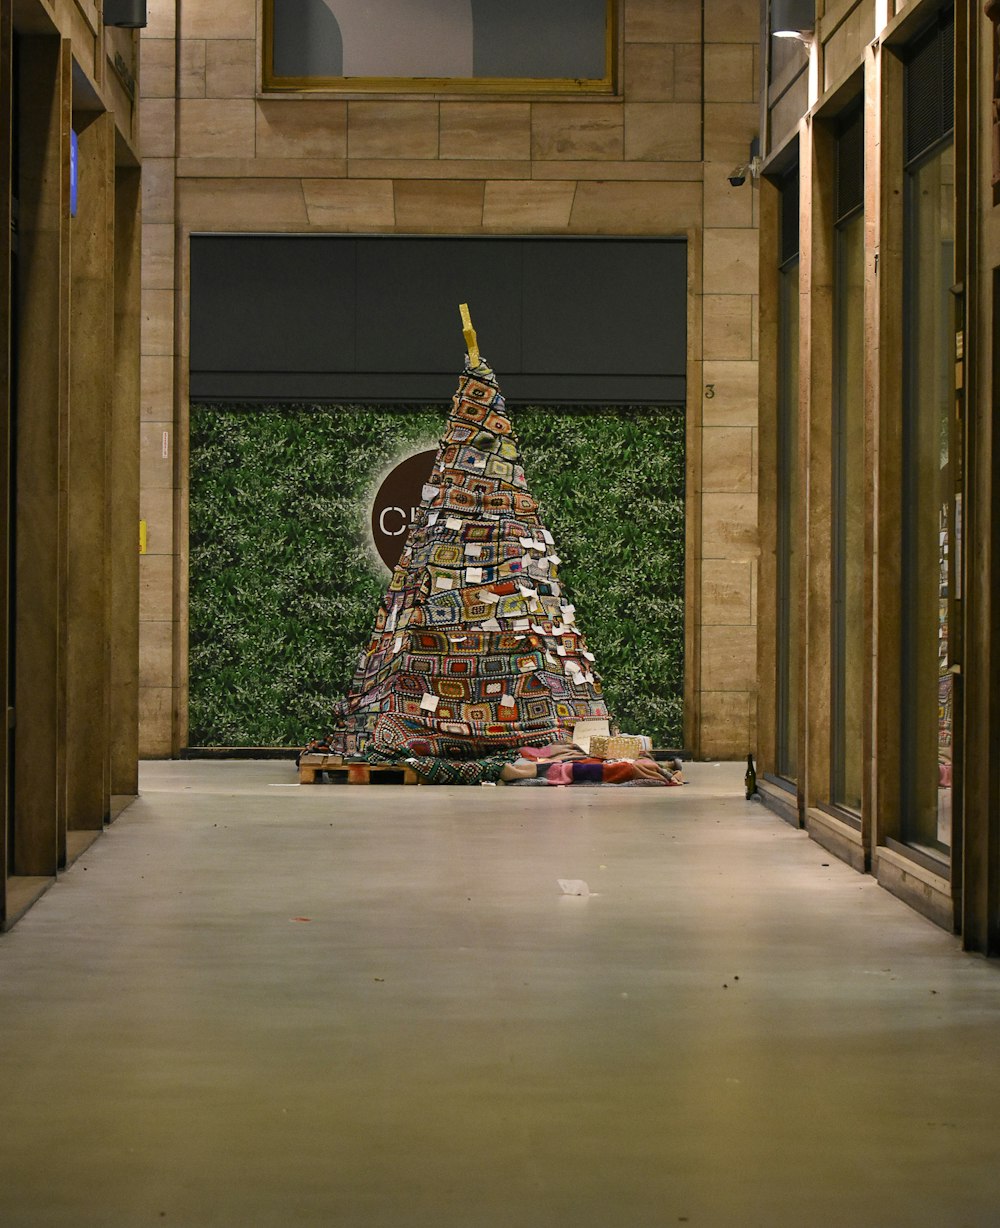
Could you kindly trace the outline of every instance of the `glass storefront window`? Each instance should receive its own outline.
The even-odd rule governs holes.
[[[951,851],[952,765],[954,679],[950,667],[949,616],[953,585],[955,527],[954,446],[951,438],[953,413],[953,312],[950,289],[954,279],[954,156],[952,144],[940,145],[910,166],[906,174],[905,219],[906,372],[903,431],[903,695],[902,712],[903,838],[907,843],[942,853]]]
[[[862,798],[865,637],[864,610],[865,527],[864,302],[863,125],[859,109],[844,123],[838,138],[837,167],[837,222],[834,234],[834,380],[832,505],[832,645],[831,802],[853,811],[861,811]]]
[[[799,379],[799,321],[798,190],[796,169],[788,178],[782,192],[782,261],[779,272],[778,403],[778,449],[777,638],[776,645],[777,689],[776,769],[779,775],[796,782],[798,775],[800,606],[802,542],[798,465]]]

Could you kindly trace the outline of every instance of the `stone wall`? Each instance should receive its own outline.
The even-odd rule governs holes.
[[[710,758],[744,754],[754,740],[756,533],[756,193],[751,183],[731,189],[726,174],[746,157],[758,126],[757,73],[758,6],[748,0],[622,0],[619,95],[561,99],[261,95],[257,0],[185,0],[178,16],[175,0],[149,0],[149,25],[142,37],[144,201],[143,404],[143,515],[149,525],[149,552],[142,560],[141,734],[143,754],[170,755],[186,742],[186,449],[188,320],[188,236],[193,231],[687,235],[689,246],[689,388],[687,622],[687,742]]]

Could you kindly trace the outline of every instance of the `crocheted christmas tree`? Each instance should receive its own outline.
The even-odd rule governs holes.
[[[574,606],[559,579],[560,556],[525,481],[516,436],[494,373],[479,354],[467,309],[462,305],[469,351],[431,474],[423,488],[423,498],[377,614],[373,634],[360,656],[348,698],[335,705],[333,731],[306,750],[378,757],[430,756],[451,759],[482,758],[518,748],[569,740],[576,721],[609,718],[593,657],[577,624]]]

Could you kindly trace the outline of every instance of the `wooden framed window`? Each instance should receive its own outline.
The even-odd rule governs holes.
[[[831,802],[855,813],[862,809],[863,727],[865,712],[865,556],[866,478],[864,384],[864,134],[863,111],[860,100],[838,120],[835,143],[833,334],[832,508],[831,779]]]
[[[353,0],[264,0],[263,89],[360,93],[613,93],[619,0],[401,0],[368,0],[362,5]]]
[[[948,9],[908,50],[904,81],[904,384],[902,438],[902,716],[903,842],[940,858],[949,856],[952,838],[952,780],[958,715],[961,709],[960,679],[953,670],[961,588],[961,525],[960,450],[954,411],[955,305],[950,291],[955,282],[954,11]]]
[[[799,732],[802,568],[802,496],[799,471],[799,429],[800,250],[799,167],[797,162],[781,181],[778,297],[778,366],[780,374],[778,390],[777,557],[776,686],[776,772],[786,780],[796,782],[799,777]]]

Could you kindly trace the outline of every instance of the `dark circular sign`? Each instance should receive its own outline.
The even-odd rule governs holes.
[[[409,528],[415,518],[422,499],[422,488],[429,478],[437,455],[437,449],[429,449],[404,459],[388,474],[378,489],[371,510],[371,530],[376,548],[383,562],[391,571],[395,567],[403,548]]]

